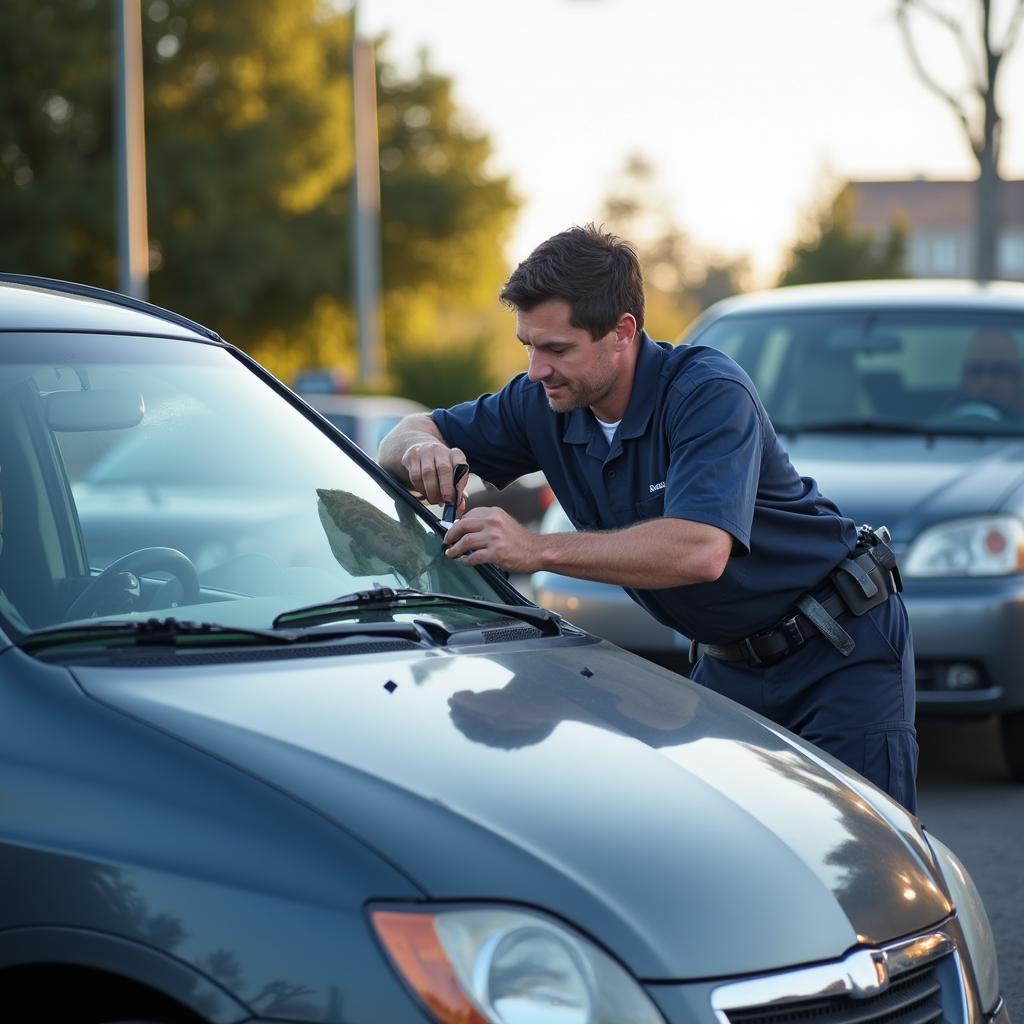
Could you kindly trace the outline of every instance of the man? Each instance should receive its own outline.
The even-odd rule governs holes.
[[[962,369],[961,388],[964,400],[954,411],[954,415],[966,416],[971,415],[994,420],[1018,420],[1024,417],[1024,367],[1018,345],[1010,331],[995,329],[982,329],[973,334],[968,344]]]
[[[539,467],[580,533],[535,535],[499,509],[473,508],[447,532],[448,555],[470,565],[492,563],[513,572],[549,571],[620,585],[658,620],[699,641],[692,678],[772,719],[822,747],[914,810],[917,747],[913,723],[915,695],[909,627],[886,545],[860,546],[857,528],[792,467],[747,375],[732,360],[711,348],[654,343],[643,330],[644,290],[637,257],[628,244],[591,226],[571,228],[543,243],[512,273],[500,296],[516,313],[517,336],[527,353],[530,368],[492,396],[404,419],[381,443],[380,463],[433,503],[454,500],[453,467],[462,462],[498,487]],[[833,572],[849,601],[839,598]]]

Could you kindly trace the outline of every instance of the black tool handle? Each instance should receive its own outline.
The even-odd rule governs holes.
[[[455,488],[454,502],[445,503],[442,510],[441,521],[447,528],[454,524],[459,496],[458,485],[469,470],[468,464],[462,463],[454,467],[453,485]]]

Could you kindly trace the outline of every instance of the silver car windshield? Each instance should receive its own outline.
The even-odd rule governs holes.
[[[11,637],[69,622],[169,616],[243,628],[267,628],[281,612],[376,586],[404,587],[501,602],[484,574],[444,558],[440,533],[403,494],[389,491],[328,435],[220,346],[163,339],[72,335],[0,335],[0,531],[0,622]]]
[[[777,431],[881,431],[983,435],[1024,434],[1024,315],[949,312],[865,313],[832,312],[726,315],[695,335],[694,342],[720,349],[736,359],[751,376]]]

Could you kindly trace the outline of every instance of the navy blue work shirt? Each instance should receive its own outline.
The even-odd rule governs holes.
[[[749,377],[731,358],[713,348],[656,343],[643,333],[630,401],[610,446],[589,408],[559,414],[550,409],[542,386],[520,373],[499,392],[431,413],[447,445],[464,450],[472,471],[499,487],[540,468],[577,530],[614,530],[662,516],[711,524],[734,538],[733,553],[720,580],[664,589],[625,588],[630,596],[664,624],[704,643],[729,643],[777,624],[802,594],[817,587],[856,544],[856,526],[820,493],[814,479],[799,476],[779,441]]]

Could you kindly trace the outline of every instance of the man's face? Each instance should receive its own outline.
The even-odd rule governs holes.
[[[550,408],[559,413],[597,405],[611,392],[616,382],[618,362],[614,331],[600,339],[593,339],[587,330],[570,325],[570,303],[560,299],[550,299],[527,311],[518,311],[516,316],[517,336],[529,354],[529,380],[542,383]]]
[[[1022,378],[1022,363],[1018,348],[1012,336],[1002,331],[989,331],[976,334],[968,347],[963,369],[963,390],[966,397],[973,401],[990,403],[1007,413],[1024,412],[1024,382]]]

